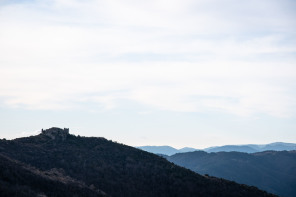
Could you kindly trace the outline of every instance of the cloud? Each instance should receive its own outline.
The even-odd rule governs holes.
[[[292,8],[295,4],[291,1],[251,1],[240,3],[230,0],[223,3],[219,1],[150,1],[145,3],[136,1],[93,1],[63,0],[51,1],[33,1],[1,5],[0,10],[0,25],[2,26],[0,34],[0,96],[5,106],[35,109],[64,109],[79,108],[81,102],[94,102],[102,105],[105,110],[113,110],[119,107],[119,100],[128,100],[145,105],[157,110],[163,110],[187,112],[204,112],[219,111],[244,116],[248,116],[262,113],[279,117],[287,117],[295,115],[295,81],[296,77],[295,60],[296,45],[295,34],[295,15]]]

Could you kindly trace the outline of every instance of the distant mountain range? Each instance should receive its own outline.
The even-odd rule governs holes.
[[[199,196],[202,197],[251,197],[274,197],[274,195],[250,186],[238,184],[232,181],[228,181],[224,179],[200,175],[182,167],[176,165],[159,156],[128,146],[112,142],[103,138],[91,137],[83,137],[71,135],[68,129],[51,128],[43,131],[38,135],[12,140],[0,140],[0,196],[6,197],[43,196],[51,197],[74,196],[82,196],[87,197],[98,196],[129,197],[139,196],[144,197],[172,197],[170,196],[183,197]]]
[[[176,164],[187,168],[201,174],[205,174],[230,180],[243,184],[252,185],[272,193],[285,197],[296,197],[296,151],[268,151],[249,154],[248,153],[234,152],[227,152],[207,153],[203,151],[194,151],[196,152],[180,153],[170,156],[165,156],[168,160]],[[276,143],[261,147],[263,150],[271,148],[275,148],[277,150],[287,147],[282,143]]]
[[[296,150],[296,144],[292,143],[274,142],[276,143],[273,143],[262,145],[251,144],[247,145],[227,145],[223,146],[211,147],[203,149],[196,149],[188,147],[180,149],[176,149],[170,146],[142,146],[136,147],[142,150],[156,154],[159,154],[166,155],[170,156],[174,154],[179,153],[198,151],[201,150],[209,153],[214,152],[230,152],[234,151],[236,152],[253,153],[271,150],[272,151],[285,151]]]

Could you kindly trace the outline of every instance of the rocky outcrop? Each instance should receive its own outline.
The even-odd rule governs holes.
[[[57,139],[58,138],[63,140],[67,140],[66,139],[69,134],[69,128],[65,128],[63,129],[55,127],[52,127],[52,128],[44,130],[42,129],[41,133],[53,139]]]

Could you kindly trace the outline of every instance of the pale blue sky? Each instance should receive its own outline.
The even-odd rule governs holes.
[[[108,1],[86,0],[40,0],[16,1],[0,0],[0,137],[12,138],[36,134],[40,129],[54,126],[69,127],[73,133],[88,136],[101,136],[133,146],[146,145],[170,145],[178,148],[186,146],[201,148],[218,145],[231,144],[268,143],[277,141],[296,142],[296,2],[291,0],[263,0],[259,1],[213,0],[185,1],[178,0],[126,1],[112,0]]]

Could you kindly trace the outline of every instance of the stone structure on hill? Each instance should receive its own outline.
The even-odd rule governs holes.
[[[55,127],[50,128],[45,130],[42,129],[41,133],[47,136],[48,136],[53,139],[62,138],[60,139],[65,140],[69,134],[69,128],[65,128],[63,129]]]

